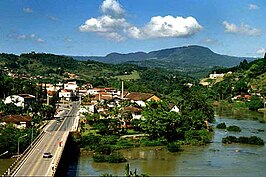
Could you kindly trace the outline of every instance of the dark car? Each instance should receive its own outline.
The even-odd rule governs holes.
[[[50,152],[46,152],[43,154],[43,158],[52,158],[52,154]]]

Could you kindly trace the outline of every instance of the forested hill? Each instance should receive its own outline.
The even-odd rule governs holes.
[[[73,59],[84,60],[93,60],[108,63],[115,63],[113,64],[119,63],[130,62],[144,66],[164,67],[173,69],[175,67],[187,67],[196,66],[200,67],[213,66],[227,66],[225,67],[235,66],[245,59],[249,61],[255,58],[249,58],[235,57],[224,55],[217,54],[213,52],[208,48],[200,46],[192,45],[193,46],[180,47],[160,50],[156,51],[152,51],[148,53],[143,52],[129,53],[128,54],[112,53],[109,54],[104,57],[95,57],[91,56],[85,57],[74,56]]]
[[[20,84],[19,80],[24,81],[30,80],[30,82],[37,82],[54,83],[63,82],[66,80],[76,80],[78,84],[87,83],[91,83],[95,87],[111,87],[121,89],[121,79],[125,81],[124,86],[125,90],[132,92],[157,93],[155,94],[163,97],[170,94],[170,93],[177,94],[185,87],[187,83],[198,83],[195,79],[188,77],[177,71],[171,71],[161,68],[148,68],[127,64],[116,64],[118,65],[102,63],[94,61],[77,61],[70,57],[51,54],[37,53],[30,53],[18,55],[0,53],[0,82],[5,84],[0,84],[0,86],[5,86],[6,88],[6,81],[13,80]],[[14,88],[18,87],[10,86],[10,88]],[[4,89],[0,87],[0,91]]]
[[[239,93],[243,92],[244,93],[248,91],[249,90],[255,90],[260,92],[264,94],[266,94],[265,90],[266,88],[266,58],[262,58],[249,62],[245,60],[242,62],[237,66],[231,68],[223,69],[219,69],[215,70],[217,74],[218,73],[226,73],[230,71],[234,73],[225,78],[222,84],[229,86],[231,85],[232,86],[241,88],[239,92]],[[227,89],[221,89],[225,91]]]
[[[117,65],[102,63],[94,61],[77,61],[70,57],[58,55],[42,53],[36,53],[32,52],[19,55],[9,54],[4,53],[0,54],[0,70],[2,69],[7,70],[12,73],[17,75],[30,76],[37,76],[43,78],[47,78],[61,81],[67,78],[69,74],[74,74],[78,79],[89,80],[99,78],[110,78],[119,75],[126,73],[124,72],[130,73],[135,70],[141,70],[140,67],[133,65]]]

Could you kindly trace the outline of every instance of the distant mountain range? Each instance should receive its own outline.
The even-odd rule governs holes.
[[[193,73],[192,76],[196,73],[202,73],[199,77],[211,71],[213,67],[230,67],[235,66],[245,59],[248,61],[254,60],[256,58],[244,57],[237,57],[222,55],[215,53],[208,48],[203,46],[191,45],[192,46],[176,47],[177,48],[164,49],[156,51],[152,51],[148,53],[142,52],[131,53],[125,54],[115,53],[111,53],[103,57],[87,56],[71,56],[77,60],[92,60],[107,63],[117,64],[126,63],[135,64],[140,66],[149,67],[159,67],[167,69],[171,69],[180,71],[185,72],[189,74]]]
[[[117,64],[130,62],[130,63],[149,65],[161,67],[163,66],[166,67],[193,67],[197,66],[201,67],[216,66],[222,66],[229,67],[237,65],[245,59],[251,61],[256,58],[244,57],[236,57],[224,55],[217,54],[212,51],[206,47],[191,45],[192,46],[179,47],[154,51],[147,53],[143,52],[129,53],[128,54],[112,53],[102,57],[88,56],[71,56],[75,59],[80,60],[92,60],[107,63]]]

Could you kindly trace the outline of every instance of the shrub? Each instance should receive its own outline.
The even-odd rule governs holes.
[[[222,143],[231,144],[233,142],[238,142],[237,138],[234,136],[227,136],[226,138],[222,138]]]
[[[108,161],[105,155],[103,155],[99,153],[95,153],[93,156],[93,160],[96,162],[107,162]]]
[[[226,124],[224,122],[219,124],[216,126],[216,128],[221,129],[226,129]]]
[[[233,125],[234,126],[229,126],[227,129],[227,131],[230,131],[241,132],[241,128],[237,126]]]
[[[171,142],[173,143],[168,143],[167,146],[168,151],[172,152],[176,152],[181,151],[181,143],[177,142]]]
[[[112,149],[110,145],[111,144],[104,144],[100,143],[99,145],[98,143],[97,149],[96,147],[95,152],[97,152],[101,154],[108,155],[110,155],[112,151]]]
[[[109,135],[111,136],[104,136],[101,138],[101,142],[102,144],[106,144],[115,145],[118,141],[118,136],[114,135]]]
[[[204,130],[190,130],[185,132],[185,140],[189,145],[189,143],[197,145],[195,144],[202,144],[209,143],[211,140],[212,136],[211,132],[208,131],[208,130],[202,129]]]
[[[115,152],[116,153],[111,153],[107,158],[108,162],[111,163],[119,163],[126,162],[127,161],[121,153]]]
[[[115,149],[123,149],[133,147],[135,147],[135,144],[128,140],[124,139],[121,139],[117,141],[117,143],[112,147]]]
[[[235,143],[251,144],[258,145],[264,145],[264,141],[260,138],[256,136],[246,137],[242,136],[238,138],[237,138],[234,136],[229,136],[227,137],[222,139],[222,143],[228,143],[230,144],[234,142]]]
[[[80,144],[81,142],[81,147],[86,147],[90,149],[91,150],[93,150],[97,148],[99,141],[100,143],[101,138],[102,137],[97,135],[91,134],[87,134],[89,135],[82,136],[81,139]]]

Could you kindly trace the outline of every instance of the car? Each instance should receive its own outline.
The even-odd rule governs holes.
[[[44,152],[43,157],[44,158],[52,158],[52,154],[49,152]]]

